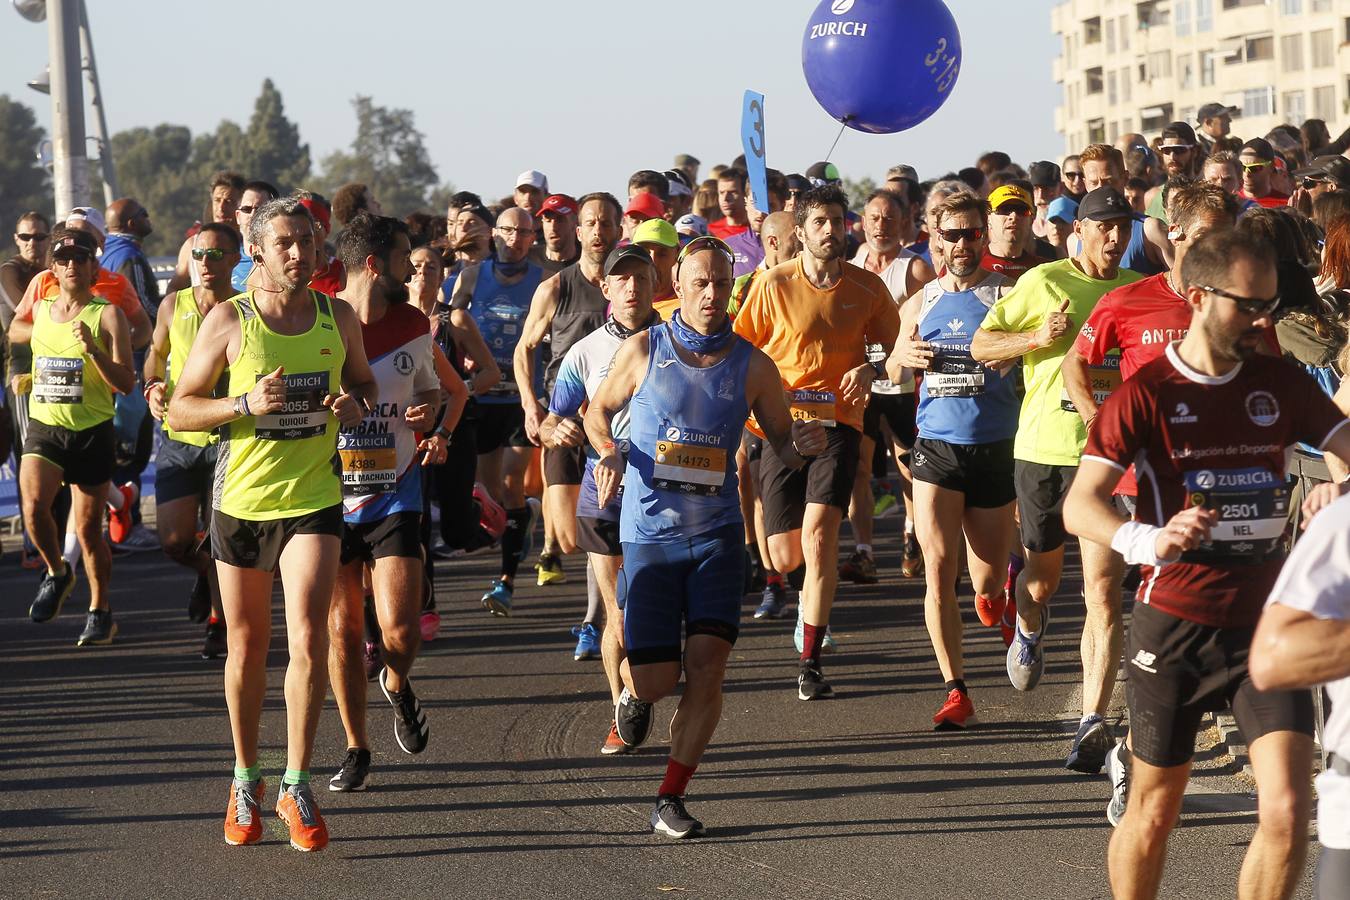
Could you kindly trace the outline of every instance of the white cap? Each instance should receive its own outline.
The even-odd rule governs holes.
[[[515,187],[532,186],[542,191],[546,194],[549,193],[548,180],[544,174],[536,170],[528,170],[518,175],[516,180]]]
[[[75,207],[66,218],[66,225],[70,226],[76,223],[85,223],[96,231],[100,239],[105,238],[107,230],[103,213],[93,207]]]
[[[690,236],[700,236],[708,234],[708,219],[691,213],[680,217],[674,224],[677,233]]]
[[[693,196],[693,191],[683,182],[673,178],[668,179],[668,191],[670,196]]]

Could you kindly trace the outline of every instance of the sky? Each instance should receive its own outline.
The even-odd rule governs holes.
[[[740,154],[740,117],[744,89],[764,93],[767,165],[793,173],[824,157],[840,128],[815,102],[802,74],[801,43],[813,0],[685,0],[680,4],[607,0],[517,0],[510,2],[399,0],[377,4],[344,0],[235,0],[225,5],[183,0],[86,0],[110,131],[169,122],[208,132],[224,118],[246,124],[263,78],[274,80],[316,163],[354,137],[353,96],[367,94],[379,105],[411,109],[442,180],[493,198],[510,192],[518,172],[536,168],[548,174],[553,189],[576,195],[597,189],[623,194],[628,174],[640,168],[668,169],[677,153],[691,153],[707,168]],[[831,158],[846,177],[882,179],[889,166],[908,162],[926,179],[971,163],[985,150],[1002,149],[1023,163],[1064,153],[1052,119],[1058,95],[1050,70],[1059,46],[1050,29],[1051,0],[946,0],[962,32],[962,69],[950,99],[933,117],[910,131],[884,136],[846,130]],[[44,127],[50,124],[50,99],[25,87],[47,61],[46,24],[28,24],[6,2],[0,9],[0,91],[33,107]]]

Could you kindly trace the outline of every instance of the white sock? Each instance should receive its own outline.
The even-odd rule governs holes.
[[[904,525],[904,531],[906,535],[911,535],[915,533],[915,526],[913,520],[907,516]]]
[[[79,560],[81,553],[77,535],[73,532],[67,532],[65,536],[63,550],[62,554],[68,565],[72,566]]]
[[[114,511],[121,511],[126,504],[126,498],[121,488],[114,484],[109,487],[107,500],[107,504],[110,509]]]
[[[870,557],[872,554],[872,545],[867,543],[856,543],[855,548],[858,552],[863,553]]]

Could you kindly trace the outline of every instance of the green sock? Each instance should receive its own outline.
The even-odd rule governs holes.
[[[283,778],[283,785],[307,784],[310,780],[310,774],[308,770],[300,770],[286,769]]]
[[[256,765],[249,767],[234,766],[234,773],[235,778],[241,781],[257,781],[260,777],[260,766]]]

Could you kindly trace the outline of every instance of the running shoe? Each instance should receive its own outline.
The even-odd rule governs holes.
[[[400,748],[410,754],[418,754],[425,749],[429,736],[429,728],[425,714],[421,711],[420,703],[413,689],[411,680],[408,676],[403,677],[404,688],[396,693],[390,691],[385,683],[386,675],[382,674],[379,682],[385,697],[394,708],[395,712],[394,733]]]
[[[492,544],[500,540],[506,526],[507,517],[505,509],[493,499],[483,484],[479,482],[475,484],[472,496],[479,506],[479,524]]]
[[[187,605],[187,614],[190,621],[196,623],[202,623],[207,621],[211,613],[211,597],[209,581],[205,574],[197,574]]]
[[[1065,769],[1095,776],[1101,772],[1108,752],[1113,748],[1113,741],[1109,729],[1101,716],[1093,715],[1080,725],[1074,738],[1071,749],[1065,763]]]
[[[661,794],[651,815],[651,823],[654,832],[676,839],[684,839],[688,837],[702,837],[706,835],[704,824],[690,816],[684,805],[683,797]]]
[[[489,590],[481,598],[482,604],[493,616],[510,617],[513,593],[512,587],[500,579],[494,579],[491,583]]]
[[[873,513],[873,519],[884,518],[896,514],[899,506],[899,502],[893,494],[885,493],[878,497],[874,504]]]
[[[379,643],[367,640],[363,642],[363,659],[367,681],[374,681],[384,667],[382,647]]]
[[[1034,641],[1023,632],[1019,622],[1014,622],[1015,636],[1007,651],[1006,660],[1006,670],[1012,686],[1020,691],[1030,691],[1035,689],[1044,673],[1044,642],[1050,618],[1048,605],[1043,607],[1041,627],[1038,636]]]
[[[799,599],[797,607],[797,617],[794,635],[794,645],[799,655],[804,651],[804,624],[802,607]],[[821,647],[824,652],[834,652],[837,648],[837,643],[833,637],[828,624],[825,637]]]
[[[991,597],[977,593],[975,600],[975,609],[979,620],[985,627],[993,627],[1000,622],[1007,603],[1007,593],[1001,593],[996,597]]]
[[[437,637],[442,618],[437,610],[432,609],[422,611],[420,618],[420,625],[421,635],[423,642],[431,642]]]
[[[328,789],[332,792],[357,792],[366,790],[371,758],[370,750],[362,748],[348,748],[346,757],[339,770],[329,781]]]
[[[604,755],[609,755],[624,754],[630,752],[630,748],[625,744],[618,734],[616,724],[612,721],[611,726],[600,751]]]
[[[260,779],[252,781],[245,781],[236,778],[232,780],[224,826],[224,835],[226,843],[232,846],[241,846],[255,843],[261,840],[263,832],[259,798],[265,790],[264,782]]]
[[[616,704],[615,713],[615,728],[620,739],[629,750],[636,749],[647,739],[651,729],[653,704],[636,699],[625,685]]]
[[[904,578],[913,578],[918,577],[923,573],[924,567],[923,559],[920,547],[915,532],[905,532],[904,543],[902,554],[901,573]]]
[[[1123,757],[1125,746],[1123,741],[1116,744],[1106,755],[1105,764],[1107,775],[1111,783],[1112,793],[1106,812],[1107,819],[1112,826],[1118,826],[1126,811],[1129,775],[1127,762]]]
[[[67,564],[63,575],[55,576],[48,573],[43,576],[35,599],[30,607],[29,613],[32,621],[40,623],[48,621],[58,616],[64,603],[72,593],[77,578],[73,565]]]
[[[586,622],[572,629],[572,635],[578,639],[574,653],[574,661],[588,660],[596,658],[600,655],[600,633],[592,623]]]
[[[526,504],[529,514],[522,540],[521,548],[517,559],[523,561],[533,553],[535,529],[541,515],[542,503],[537,497],[526,497]]]
[[[878,580],[876,565],[870,554],[860,550],[855,550],[850,556],[847,561],[840,565],[838,570],[840,579],[866,585],[876,584]]]
[[[77,641],[77,646],[96,645],[105,645],[110,644],[118,629],[109,610],[90,610],[87,615],[85,627]]]
[[[131,553],[142,552],[160,549],[160,543],[155,533],[143,525],[134,525],[121,542],[116,542],[116,549],[123,553]]]
[[[129,482],[112,488],[119,492],[123,498],[121,510],[114,510],[109,506],[108,532],[112,542],[121,545],[128,539],[133,530],[132,510],[138,499],[138,489],[134,483]]]
[[[548,553],[541,553],[535,565],[538,586],[545,586],[565,583],[567,579],[560,560],[556,554]]]
[[[780,582],[766,584],[762,591],[762,601],[753,614],[754,619],[776,619],[782,616],[787,600],[786,587]]]
[[[954,687],[949,693],[943,705],[933,717],[935,731],[963,730],[972,722],[974,715],[974,709],[973,704],[966,693]]]
[[[329,838],[327,828],[314,800],[310,785],[306,783],[287,785],[283,782],[276,806],[276,814],[288,825],[290,844],[293,848],[305,852],[321,850],[327,846]]]
[[[201,658],[206,659],[215,659],[226,656],[228,652],[227,639],[227,628],[224,620],[213,620],[207,624]]]
[[[828,699],[833,697],[833,689],[824,679],[818,666],[804,664],[799,668],[798,689],[798,700],[807,701],[822,699]]]

